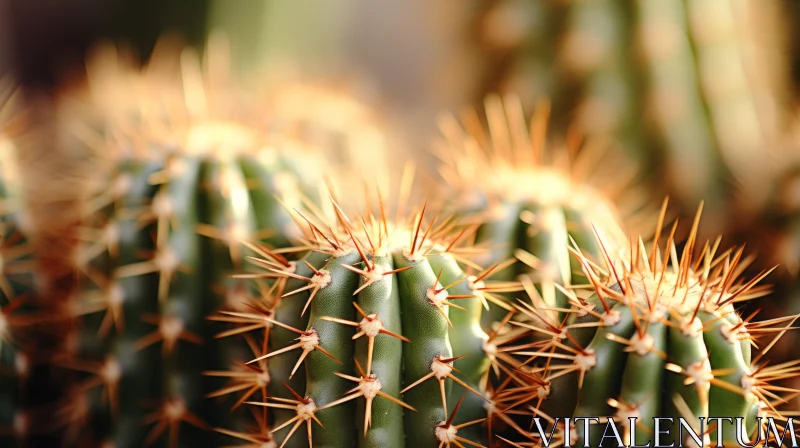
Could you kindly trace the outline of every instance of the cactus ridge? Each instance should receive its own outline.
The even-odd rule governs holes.
[[[491,276],[511,265],[513,260],[484,269],[470,259],[481,251],[465,242],[475,228],[460,226],[455,219],[426,218],[430,211],[428,203],[407,219],[404,207],[398,207],[396,218],[390,217],[379,194],[378,205],[352,220],[334,198],[328,210],[296,211],[298,220],[303,222],[302,258],[293,261],[262,246],[247,244],[258,255],[250,259],[264,274],[241,274],[244,278],[263,277],[275,280],[267,296],[273,300],[264,308],[254,308],[248,313],[224,312],[220,315],[240,319],[240,332],[266,330],[268,351],[246,363],[254,366],[266,361],[269,381],[267,396],[260,401],[250,400],[246,404],[270,409],[275,440],[283,446],[348,446],[358,440],[358,446],[473,445],[486,438],[477,425],[488,418],[491,359],[483,350],[490,337],[479,328],[482,311],[489,303],[501,301],[499,293],[521,290],[516,282],[494,281]],[[294,435],[305,428],[306,437]]]
[[[702,205],[681,255],[674,240],[676,221],[662,253],[659,243],[666,203],[649,253],[640,239],[625,258],[604,255],[602,264],[593,263],[575,244],[570,250],[579,259],[591,283],[591,289],[563,290],[570,300],[567,309],[547,307],[534,295],[532,304],[520,303],[517,316],[512,320],[533,343],[502,346],[510,354],[508,369],[518,370],[517,387],[506,389],[499,397],[506,400],[538,394],[539,400],[530,415],[547,422],[547,433],[556,424],[558,445],[590,443],[593,447],[601,443],[607,416],[627,428],[621,439],[626,445],[631,439],[629,417],[637,417],[634,440],[638,445],[653,439],[655,417],[685,417],[700,440],[675,440],[679,433],[678,419],[670,426],[672,441],[708,446],[717,441],[737,443],[736,417],[746,423],[744,440],[751,442],[759,437],[756,417],[775,417],[781,431],[786,417],[777,409],[786,401],[772,391],[778,388],[791,394],[799,392],[776,386],[778,382],[800,375],[797,361],[768,367],[763,357],[792,326],[800,314],[757,323],[751,321],[755,314],[741,316],[736,306],[769,293],[769,287],[759,284],[772,270],[765,270],[748,282],[741,279],[742,272],[752,260],[744,256],[742,247],[720,252],[720,240],[706,242],[699,257],[692,256],[697,248],[696,234]],[[586,441],[585,420],[574,420],[567,441],[563,418],[597,417]],[[537,433],[526,431],[519,432],[524,441],[540,443]],[[707,419],[716,417],[731,418],[731,423],[720,427]],[[767,420],[762,420],[760,429],[772,439],[777,435],[767,433]],[[760,353],[753,352],[751,347],[761,347]]]

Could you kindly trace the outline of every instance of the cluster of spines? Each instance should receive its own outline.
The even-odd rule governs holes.
[[[662,255],[658,243],[663,214],[649,255],[641,241],[631,245],[629,257],[615,258],[606,254],[598,265],[575,246],[571,248],[591,282],[589,290],[578,288],[564,291],[570,302],[569,307],[547,307],[534,290],[531,304],[520,301],[508,338],[497,349],[506,355],[507,369],[516,384],[500,393],[497,399],[514,404],[509,408],[529,419],[536,417],[558,428],[555,446],[582,444],[583,426],[570,427],[570,441],[564,441],[563,418],[599,417],[598,427],[591,430],[593,444],[599,440],[608,416],[627,428],[628,417],[638,417],[637,443],[652,440],[651,418],[669,416],[685,418],[711,447],[719,438],[733,444],[737,440],[733,423],[719,433],[706,422],[704,435],[696,416],[743,418],[748,422],[746,442],[759,428],[771,443],[778,434],[770,433],[766,418],[757,429],[755,417],[774,417],[778,431],[784,431],[783,422],[794,414],[780,410],[789,398],[800,393],[779,383],[800,375],[798,361],[768,367],[763,357],[792,326],[798,315],[754,323],[755,312],[741,318],[733,306],[767,294],[767,288],[759,284],[770,271],[766,271],[746,282],[739,279],[748,262],[740,248],[719,253],[720,239],[704,244],[700,257],[694,258],[697,220],[680,259],[674,242],[675,222]],[[515,446],[538,446],[542,441],[537,431],[517,428],[517,439],[508,442]],[[538,396],[537,405],[525,406],[525,401]],[[751,346],[761,351],[757,356],[750,356]]]
[[[229,330],[207,318],[221,309],[245,311],[254,291],[229,277],[244,261],[239,245],[232,243],[253,234],[256,223],[249,207],[237,208],[242,197],[249,202],[246,181],[238,165],[209,157],[194,157],[178,154],[166,159],[140,159],[121,164],[117,191],[104,191],[96,197],[91,215],[86,219],[86,240],[76,264],[81,267],[83,282],[64,314],[81,322],[73,336],[73,348],[59,363],[87,374],[76,390],[73,404],[83,402],[87,405],[64,410],[64,423],[73,427],[73,438],[92,430],[88,437],[122,446],[168,439],[170,446],[204,438],[201,432],[187,433],[187,425],[208,431],[213,423],[242,427],[245,410],[231,415],[229,403],[216,392],[223,380],[213,375],[237,362],[243,363],[257,350],[247,343],[214,337],[217,333]],[[213,398],[219,406],[209,405]]]
[[[30,393],[27,383],[36,352],[36,348],[30,338],[34,326],[42,322],[41,316],[32,305],[33,293],[35,286],[34,267],[30,259],[30,244],[15,223],[16,213],[4,214],[0,227],[0,261],[2,265],[0,272],[0,293],[2,300],[0,307],[0,394],[0,441],[10,446],[25,443],[30,435],[31,427],[31,414],[35,410],[27,408],[26,395]]]
[[[499,416],[492,398],[497,387],[489,371],[503,374],[492,351],[497,334],[485,334],[480,327],[481,314],[489,303],[503,303],[500,294],[522,290],[518,282],[490,281],[490,277],[514,264],[512,260],[483,269],[470,259],[481,251],[473,246],[459,247],[476,229],[448,219],[436,224],[438,217],[423,225],[426,206],[412,219],[389,219],[381,199],[376,213],[365,214],[356,225],[333,200],[332,215],[295,213],[305,232],[304,243],[295,250],[307,251],[302,259],[293,261],[260,245],[247,244],[257,255],[250,260],[267,273],[239,275],[248,278],[261,278],[274,284],[262,290],[266,302],[246,312],[223,312],[218,318],[238,323],[240,327],[227,335],[265,331],[266,350],[247,364],[267,371],[266,399],[245,402],[272,411],[264,416],[258,434],[217,430],[245,440],[268,440],[262,429],[268,428],[281,447],[325,443],[357,437],[359,441],[406,446],[417,442],[459,446],[494,439],[492,422]],[[228,392],[244,391],[241,401],[263,387],[254,376],[241,376]],[[350,419],[356,410],[360,416],[356,426]],[[294,435],[305,425],[306,438]]]
[[[584,282],[579,263],[568,252],[570,240],[575,240],[587,252],[599,258],[601,250],[594,237],[599,238],[609,252],[617,253],[627,245],[625,231],[638,225],[637,220],[650,213],[627,187],[631,174],[605,145],[598,145],[599,141],[584,140],[576,134],[570,134],[563,145],[548,141],[549,104],[539,104],[529,123],[525,121],[522,105],[518,97],[491,95],[485,101],[487,129],[483,128],[475,111],[470,111],[459,124],[453,116],[443,119],[440,126],[445,139],[438,151],[442,162],[438,168],[445,183],[457,193],[467,196],[455,206],[477,224],[476,244],[491,246],[485,253],[487,266],[513,257],[520,262],[500,274],[511,280],[527,277],[544,291],[548,303],[565,305],[565,297],[554,285],[567,286]],[[506,304],[485,315],[485,325],[498,320],[511,308]],[[613,179],[606,175],[611,172],[617,174]]]

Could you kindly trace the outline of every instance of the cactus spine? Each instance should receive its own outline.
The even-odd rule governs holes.
[[[252,260],[267,272],[259,276],[277,279],[269,308],[256,314],[222,313],[242,317],[242,324],[268,321],[268,351],[249,363],[266,361],[270,380],[266,401],[252,401],[248,404],[271,409],[275,441],[284,446],[394,446],[446,446],[477,443],[485,437],[477,425],[487,419],[487,383],[491,359],[482,351],[489,337],[480,328],[482,303],[509,284],[489,281],[495,268],[483,269],[468,261],[473,250],[459,246],[465,235],[451,219],[427,220],[427,206],[408,220],[399,209],[396,220],[387,215],[382,199],[379,206],[353,219],[334,201],[331,217],[321,213],[298,213],[306,223],[304,245],[307,251],[298,261],[291,261],[257,246],[250,246],[260,255]]]
[[[763,357],[799,316],[789,316],[761,323],[750,322],[753,317],[740,315],[735,305],[769,293],[760,283],[769,270],[746,282],[739,278],[748,262],[740,248],[719,253],[719,240],[703,245],[699,259],[694,257],[699,211],[684,251],[679,255],[674,243],[674,226],[663,253],[659,247],[662,219],[649,253],[642,243],[625,258],[604,256],[605,266],[592,264],[577,247],[573,250],[595,290],[588,296],[577,290],[571,293],[567,320],[559,320],[549,313],[521,307],[518,319],[538,343],[508,351],[534,380],[509,394],[548,388],[533,414],[550,430],[555,423],[562,444],[598,446],[603,440],[608,416],[626,428],[620,443],[646,444],[655,437],[655,418],[674,418],[671,424],[661,421],[661,428],[670,430],[670,435],[660,435],[661,440],[698,446],[735,445],[741,440],[750,443],[768,436],[767,420],[757,421],[756,417],[775,416],[781,432],[783,419],[776,409],[784,400],[770,392],[779,381],[800,375],[796,362],[768,367]],[[681,427],[677,418],[685,418],[695,437]],[[571,418],[574,427],[564,428],[564,418]],[[582,417],[593,417],[593,430]],[[632,430],[628,423],[632,416],[638,420]],[[752,346],[763,347],[760,353],[753,352]],[[728,421],[713,423],[720,417]],[[536,438],[532,432],[523,436]]]
[[[87,205],[84,244],[75,263],[82,274],[82,284],[71,305],[68,317],[78,317],[81,324],[72,337],[72,350],[59,361],[65,366],[85,374],[66,419],[73,429],[69,441],[124,447],[153,443],[195,447],[209,440],[206,430],[217,426],[243,431],[251,415],[223,388],[228,367],[260,354],[259,341],[241,341],[222,337],[234,330],[229,319],[209,319],[212,314],[222,309],[242,312],[257,304],[254,289],[230,276],[241,269],[244,258],[239,241],[256,241],[269,247],[285,247],[298,235],[290,210],[299,206],[317,185],[302,191],[301,178],[323,179],[317,170],[324,164],[324,152],[314,145],[325,126],[316,116],[303,116],[297,101],[308,97],[290,96],[265,105],[267,120],[263,120],[258,102],[232,91],[213,60],[204,72],[197,57],[187,50],[181,54],[180,72],[170,71],[162,58],[142,72],[122,69],[114,64],[92,66],[99,82],[93,86],[99,102],[107,98],[108,91],[123,90],[132,97],[97,110],[108,114],[100,118],[97,132],[75,127],[98,154],[110,155],[101,161],[111,175],[96,182],[97,193]],[[339,129],[340,151],[355,150]],[[329,98],[324,106],[336,110],[337,101]],[[174,53],[169,53],[168,65],[178,60]],[[108,54],[101,54],[100,63],[108,63]],[[372,139],[381,137],[373,128]]]
[[[19,129],[14,129],[20,113],[14,90],[0,83],[0,406],[0,444],[4,446],[23,446],[30,442],[32,427],[31,393],[36,391],[29,384],[32,367],[39,353],[38,341],[32,338],[34,326],[41,321],[41,315],[37,313],[37,289],[40,279],[36,274],[30,239],[31,231],[24,206],[16,143],[23,136]]]
[[[542,104],[527,125],[518,97],[492,95],[485,100],[488,129],[484,129],[475,111],[466,113],[462,124],[448,116],[440,122],[445,139],[440,149],[442,179],[460,199],[456,207],[474,219],[477,227],[476,242],[490,245],[488,265],[515,257],[522,262],[502,271],[505,280],[516,280],[522,275],[527,283],[539,286],[550,306],[566,307],[566,297],[555,285],[566,286],[584,282],[577,273],[581,269],[568,252],[571,241],[577,242],[587,252],[599,257],[601,247],[614,254],[628,245],[624,227],[635,224],[634,217],[643,210],[637,209],[634,194],[625,197],[622,193],[630,175],[622,161],[601,152],[601,148],[590,144],[582,145],[571,133],[563,145],[547,142],[548,104]],[[499,301],[493,312],[486,315],[486,325],[501,318],[512,307]],[[580,157],[572,156],[583,145]],[[600,244],[595,243],[595,234],[599,237]]]

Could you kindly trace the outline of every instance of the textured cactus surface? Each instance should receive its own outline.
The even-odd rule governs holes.
[[[114,446],[136,446],[155,441],[168,426],[171,434],[184,424],[205,427],[227,412],[227,405],[224,414],[205,404],[206,397],[218,385],[203,375],[203,371],[218,370],[249,354],[229,345],[215,344],[213,332],[221,330],[206,319],[211,313],[231,303],[240,306],[238,299],[247,297],[247,291],[228,281],[235,266],[243,260],[231,242],[254,235],[257,228],[275,228],[261,225],[279,205],[271,200],[258,202],[270,189],[248,190],[247,180],[263,181],[265,166],[251,160],[222,160],[214,157],[177,154],[165,159],[146,159],[126,162],[113,183],[108,200],[94,218],[103,219],[88,228],[97,231],[81,253],[86,278],[73,311],[82,321],[74,358],[68,362],[74,369],[88,371],[92,401],[91,421],[97,437],[113,440]],[[203,435],[182,434],[180,447],[201,442]],[[142,418],[151,426],[142,426]]]
[[[13,214],[3,213],[0,246],[0,256],[3,262],[2,275],[0,279],[0,290],[2,294],[2,301],[0,307],[0,443],[6,446],[14,446],[18,443],[24,443],[28,431],[27,422],[24,412],[24,386],[28,371],[28,358],[19,338],[19,333],[26,320],[20,309],[26,299],[22,294],[30,290],[33,286],[20,270],[24,265],[25,246],[18,228],[15,224]],[[7,193],[4,188],[0,193],[5,200]],[[20,280],[28,281],[20,284]]]
[[[480,443],[488,434],[479,424],[486,420],[489,402],[487,387],[491,359],[482,351],[489,336],[479,327],[483,303],[510,284],[490,281],[496,266],[483,269],[468,260],[475,250],[462,246],[466,231],[456,231],[455,223],[438,215],[431,220],[425,206],[412,218],[387,216],[381,199],[379,208],[351,218],[335,203],[330,215],[298,212],[305,221],[305,255],[295,262],[252,245],[260,255],[252,260],[267,273],[243,275],[276,279],[269,306],[257,313],[222,313],[240,319],[245,328],[268,325],[267,352],[249,362],[251,366],[266,360],[269,383],[266,401],[250,400],[248,405],[270,409],[274,440],[282,446],[399,446],[457,446]]]
[[[518,98],[491,96],[486,99],[487,130],[473,110],[467,113],[461,123],[449,116],[441,121],[441,129],[446,138],[439,152],[442,161],[440,171],[447,188],[451,188],[459,198],[457,207],[475,219],[477,243],[488,246],[489,264],[516,257],[521,262],[498,273],[508,280],[516,280],[523,274],[526,281],[534,283],[560,307],[567,306],[566,296],[555,288],[556,283],[561,286],[585,283],[579,265],[567,250],[573,241],[584,250],[599,259],[601,248],[616,254],[628,245],[624,226],[634,224],[633,217],[643,209],[635,207],[634,195],[622,195],[631,172],[608,151],[582,143],[569,135],[563,144],[547,142],[548,105],[542,104],[527,123]],[[502,303],[487,314],[487,322],[499,320],[512,306]],[[577,158],[570,151],[583,149]]]
[[[507,401],[534,392],[541,394],[532,413],[549,432],[555,422],[558,443],[563,445],[567,436],[572,446],[598,446],[608,436],[604,443],[617,443],[607,425],[606,417],[616,418],[622,443],[644,444],[655,439],[655,418],[674,418],[672,422],[661,421],[660,428],[671,433],[659,436],[662,441],[690,446],[738,446],[739,440],[749,443],[775,436],[764,419],[759,427],[756,417],[775,417],[780,436],[787,417],[778,411],[784,399],[772,391],[783,390],[777,382],[799,376],[797,361],[768,367],[764,357],[786,330],[792,329],[797,314],[762,322],[750,322],[754,315],[740,315],[736,307],[769,291],[759,284],[767,272],[745,282],[739,276],[748,263],[742,249],[720,250],[719,240],[707,242],[695,259],[697,218],[684,251],[679,255],[671,232],[662,254],[656,238],[649,253],[643,243],[626,258],[605,258],[605,265],[592,265],[576,247],[575,251],[594,287],[591,295],[573,291],[565,320],[543,307],[520,307],[520,316],[513,319],[533,341],[527,345],[505,346],[515,358],[516,365],[526,371],[527,385],[505,391]],[[565,429],[564,418],[572,418],[572,427]],[[533,431],[526,436],[532,441],[539,435]],[[738,432],[737,419],[742,419],[741,438]],[[637,418],[632,430],[628,423],[631,417]],[[690,428],[682,427],[678,418],[683,418]],[[729,419],[720,423],[712,418]]]

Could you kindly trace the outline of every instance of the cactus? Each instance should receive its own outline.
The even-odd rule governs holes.
[[[513,319],[537,342],[524,346],[502,346],[515,359],[508,362],[523,372],[516,388],[510,387],[500,395],[503,399],[514,401],[516,397],[539,393],[539,401],[529,416],[539,418],[546,438],[555,424],[562,444],[599,446],[603,435],[613,438],[605,417],[614,418],[626,432],[618,434],[624,444],[653,442],[656,433],[655,418],[674,418],[671,423],[660,421],[660,428],[671,433],[658,436],[663,443],[675,442],[695,446],[739,445],[737,419],[743,422],[741,440],[751,443],[759,437],[775,437],[782,433],[785,417],[777,410],[795,391],[777,386],[780,381],[800,375],[796,361],[768,367],[765,357],[775,343],[794,323],[800,315],[791,315],[763,322],[752,322],[754,315],[742,315],[736,306],[769,293],[768,287],[759,284],[770,271],[766,270],[747,282],[740,278],[748,262],[741,247],[720,252],[720,240],[706,242],[696,259],[693,255],[698,246],[696,234],[700,216],[699,210],[682,254],[676,248],[673,228],[662,254],[659,244],[663,221],[663,213],[649,252],[642,243],[625,258],[604,255],[605,266],[592,265],[577,246],[573,250],[595,290],[590,295],[576,289],[569,293],[568,318],[559,321],[552,310],[519,305],[520,316]],[[758,422],[755,417],[775,417],[779,434],[768,433],[767,420]],[[540,435],[534,432],[524,432],[522,439],[534,440]],[[684,418],[691,428],[681,427],[678,418]],[[565,428],[565,418],[571,418],[572,426]],[[636,426],[629,426],[630,417],[636,417]]]
[[[720,233],[732,213],[752,213],[755,201],[764,193],[761,155],[787,127],[790,84],[780,69],[786,66],[784,44],[776,41],[787,24],[782,22],[782,5],[765,2],[742,2],[671,0],[658,2],[574,1],[547,3],[504,0],[494,2],[479,14],[479,34],[488,58],[495,60],[479,97],[496,91],[520,94],[525,105],[544,97],[553,99],[555,124],[561,130],[576,123],[592,134],[616,139],[652,179],[664,179],[650,184],[657,196],[669,194],[688,215],[699,200],[707,201],[705,227]],[[729,194],[734,183],[749,200],[737,205]]]
[[[328,141],[319,140],[317,134],[326,129],[317,116],[303,116],[302,102],[322,95],[312,93],[303,98],[296,89],[271,103],[259,104],[257,92],[232,90],[212,60],[204,73],[190,49],[180,54],[180,79],[168,68],[178,57],[169,51],[140,73],[118,65],[104,52],[90,69],[97,83],[90,85],[100,119],[71,126],[94,150],[109,176],[99,176],[93,186],[97,192],[87,203],[82,247],[74,263],[81,274],[81,286],[70,302],[65,317],[78,319],[80,325],[70,338],[71,349],[57,362],[83,376],[64,412],[63,423],[69,426],[67,443],[106,443],[117,448],[167,442],[170,447],[203,445],[210,439],[206,430],[217,425],[243,431],[251,416],[221,389],[225,380],[219,373],[260,353],[258,344],[221,337],[231,330],[228,321],[208,317],[222,309],[242,312],[257,304],[254,288],[229,277],[241,268],[244,256],[238,241],[253,240],[270,247],[287,247],[299,234],[290,212],[324,185],[318,171],[324,164]],[[118,89],[125,91],[119,103],[100,103]],[[323,103],[334,112],[337,102],[329,98]],[[338,150],[354,150],[347,139]],[[301,179],[318,180],[319,184],[304,183]],[[374,128],[371,138],[381,137]]]
[[[113,185],[119,187],[118,194],[98,213],[105,221],[101,233],[83,249],[85,280],[75,300],[73,314],[81,318],[82,326],[76,336],[74,352],[65,362],[66,366],[89,373],[85,383],[90,395],[93,431],[98,439],[113,441],[113,446],[137,446],[155,441],[167,425],[173,433],[181,421],[202,427],[216,416],[209,413],[203,396],[214,389],[201,373],[231,362],[226,356],[237,357],[236,348],[214,344],[212,327],[205,318],[224,304],[224,299],[238,290],[226,282],[227,270],[238,261],[236,252],[226,253],[225,239],[252,230],[257,222],[247,209],[236,209],[236,201],[250,201],[241,165],[209,156],[174,154],[165,160],[154,158],[128,161],[122,168],[122,173]],[[202,435],[182,434],[180,443],[200,443]],[[143,418],[155,425],[152,431],[139,423]],[[153,400],[151,408],[143,407],[141,400]],[[180,176],[171,170],[180,165]]]
[[[626,227],[634,226],[646,209],[637,205],[634,189],[625,190],[631,175],[623,160],[613,159],[611,150],[605,154],[593,142],[583,145],[570,133],[562,147],[547,141],[548,105],[542,103],[527,126],[518,97],[491,95],[486,100],[487,130],[483,129],[476,113],[469,110],[463,121],[463,128],[452,116],[445,116],[440,126],[446,139],[437,151],[442,160],[440,171],[445,184],[459,199],[455,208],[473,218],[478,228],[476,242],[491,245],[487,265],[515,257],[522,262],[502,272],[506,280],[515,280],[522,274],[525,282],[537,284],[553,306],[566,307],[566,297],[555,285],[567,286],[586,282],[579,274],[580,266],[568,253],[570,241],[575,241],[588,253],[599,259],[601,246],[613,254],[627,247]],[[500,319],[512,306],[499,300],[491,313],[486,314],[485,325]],[[578,158],[571,155],[579,145],[584,147]],[[595,244],[595,232],[600,238],[600,244]]]
[[[95,48],[87,64],[89,75],[87,101],[90,105],[88,113],[79,109],[70,127],[96,146],[98,133],[105,138],[117,139],[120,133],[145,133],[163,140],[167,146],[192,145],[192,150],[204,152],[207,139],[212,139],[220,151],[234,151],[270,168],[262,179],[253,179],[260,174],[248,172],[248,185],[264,192],[262,201],[273,201],[271,217],[259,216],[272,221],[262,229],[272,229],[269,242],[273,246],[286,246],[293,232],[291,218],[282,209],[296,207],[306,198],[316,197],[321,189],[343,190],[362,186],[352,184],[364,170],[386,170],[390,166],[391,130],[389,124],[383,120],[371,98],[344,82],[338,84],[306,81],[298,76],[279,75],[284,66],[262,67],[246,76],[231,71],[231,56],[224,35],[210,35],[205,58],[201,60],[192,48],[182,48],[167,39],[161,39],[146,67],[137,67],[124,47],[101,45]],[[124,135],[124,141],[113,143],[130,152],[141,152],[146,145],[134,135]],[[276,193],[286,203],[284,208],[273,199]],[[227,132],[233,140],[224,142],[221,132]]]
[[[267,277],[275,281],[267,306],[250,313],[222,312],[239,319],[243,329],[265,330],[268,351],[247,363],[266,370],[269,382],[266,400],[248,400],[249,405],[270,409],[270,430],[279,446],[459,446],[479,443],[485,436],[478,425],[487,418],[487,382],[491,361],[482,349],[489,336],[479,329],[482,305],[487,296],[509,287],[508,282],[493,282],[490,278],[498,266],[483,269],[468,261],[475,250],[461,245],[467,230],[457,231],[457,223],[450,219],[427,220],[428,203],[410,219],[404,218],[405,208],[399,208],[394,220],[385,208],[379,192],[378,206],[353,219],[334,200],[331,214],[297,211],[305,223],[304,256],[293,262],[256,245],[248,245],[259,254],[252,261],[266,272],[259,274],[245,274],[241,277]],[[249,441],[258,437],[219,429],[226,433]]]

